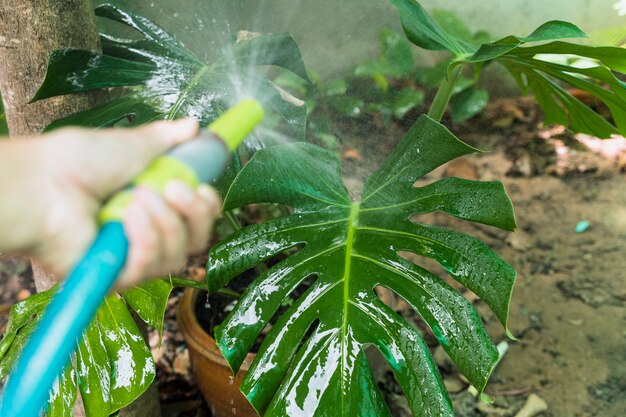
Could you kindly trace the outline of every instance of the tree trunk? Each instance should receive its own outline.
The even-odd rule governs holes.
[[[55,50],[68,47],[95,50],[100,50],[100,43],[91,0],[0,0],[0,87],[10,134],[13,137],[32,136],[42,131],[50,122],[67,115],[92,107],[96,102],[96,93],[78,94],[54,98],[31,104],[29,102],[44,79],[47,64],[50,53]],[[138,400],[139,404],[122,411],[121,416],[128,417],[144,415],[154,416],[155,410],[159,410],[156,390],[151,389]],[[38,291],[44,291],[51,287],[58,281],[35,263],[33,267],[35,283]]]

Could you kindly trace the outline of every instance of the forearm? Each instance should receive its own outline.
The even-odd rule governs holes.
[[[43,219],[45,211],[44,186],[41,182],[41,167],[39,163],[40,153],[37,147],[39,140],[25,140],[21,141],[0,141],[0,253],[7,252],[27,252],[36,242],[37,237],[43,226]]]

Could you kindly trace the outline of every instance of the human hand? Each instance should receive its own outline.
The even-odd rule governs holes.
[[[38,172],[28,188],[34,194],[26,198],[34,203],[35,213],[24,212],[23,216],[41,220],[38,229],[26,251],[50,271],[60,276],[64,276],[85,252],[97,233],[96,217],[104,201],[127,184],[155,158],[174,146],[196,137],[199,125],[189,119],[173,122],[157,122],[136,129],[110,129],[94,131],[74,128],[64,129],[49,134],[44,137],[24,142],[36,156],[36,164],[30,168]],[[135,285],[146,279],[165,275],[183,266],[187,255],[200,252],[206,247],[214,219],[218,216],[221,204],[218,195],[209,187],[204,185],[195,190],[182,182],[172,181],[166,187],[164,197],[146,188],[137,188],[134,200],[128,210],[124,225],[130,244],[128,259],[124,272],[116,284],[119,288]]]

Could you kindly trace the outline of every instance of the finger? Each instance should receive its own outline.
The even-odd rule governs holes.
[[[126,264],[120,278],[116,284],[116,288],[125,288],[136,285],[141,282],[145,275],[147,270],[160,258],[160,244],[157,229],[151,217],[149,210],[146,209],[145,205],[137,196],[127,211],[124,226],[129,242],[129,251]]]
[[[125,186],[148,166],[151,161],[171,148],[197,136],[199,127],[197,122],[191,119],[182,119],[177,121],[159,121],[135,129],[108,129],[96,132],[84,133],[90,137],[85,138],[86,153],[85,160],[89,161],[89,167],[80,174],[79,178],[81,182],[99,197],[103,198]]]
[[[151,213],[151,217],[158,230],[159,239],[161,243],[161,256],[160,261],[151,268],[151,272],[158,275],[166,274],[174,270],[182,268],[187,257],[187,228],[179,214],[171,207],[154,191],[144,188],[138,188],[136,192],[139,194],[139,198],[143,200]]]
[[[189,253],[197,253],[203,251],[208,244],[209,238],[213,223],[219,213],[221,206],[220,198],[212,188],[205,185],[200,186],[196,192],[184,183],[177,181],[172,181],[166,186],[165,193],[166,201],[179,212],[181,216],[185,219],[189,235],[188,246]]]

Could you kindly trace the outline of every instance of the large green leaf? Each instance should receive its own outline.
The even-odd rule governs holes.
[[[626,49],[614,47],[595,47],[570,43],[559,40],[571,38],[583,38],[587,35],[573,24],[561,21],[551,21],[542,25],[527,37],[508,36],[498,41],[476,45],[464,41],[465,33],[445,29],[427,14],[421,5],[414,0],[390,0],[398,8],[408,39],[424,49],[446,50],[452,54],[454,59],[451,65],[473,64],[480,68],[491,62],[496,61],[504,65],[514,77],[524,92],[532,92],[544,111],[546,124],[559,124],[570,127],[573,131],[586,133],[603,138],[616,134],[626,134],[626,85],[615,76],[613,72],[626,73]],[[562,84],[588,92],[608,107],[612,116],[611,121],[605,119],[570,93]],[[590,60],[597,65],[591,68],[580,68],[575,65],[554,63],[548,61],[550,55],[565,57],[572,55]],[[467,92],[465,99],[482,98]],[[531,46],[526,44],[538,42],[550,42],[546,44]],[[456,104],[457,110],[459,105],[460,96]]]
[[[51,389],[47,412],[48,416],[67,416],[74,407],[79,387],[89,417],[107,417],[131,403],[147,389],[155,377],[155,367],[149,350],[129,310],[129,306],[149,325],[161,332],[165,309],[172,287],[168,280],[158,280],[123,292],[123,299],[117,295],[108,296],[80,341],[76,353],[76,368],[69,366],[60,376]],[[6,378],[14,366],[24,346],[28,341],[46,307],[54,295],[56,287],[49,291],[36,294],[12,307],[7,328],[0,343],[0,380]]]
[[[190,115],[206,126],[240,98],[252,95],[261,100],[282,117],[296,134],[303,138],[305,129],[306,108],[283,99],[280,92],[271,86],[265,78],[255,75],[257,67],[270,65],[281,67],[308,81],[308,76],[298,47],[291,35],[284,33],[263,35],[226,46],[218,60],[208,63],[202,61],[173,36],[148,19],[125,11],[113,5],[106,4],[96,7],[97,15],[120,23],[138,32],[141,40],[118,39],[102,33],[103,53],[72,49],[58,50],[51,55],[44,83],[32,100],[38,100],[55,96],[111,87],[127,87],[128,93],[99,107],[54,122],[49,129],[72,124],[96,127],[110,126],[128,117],[136,124],[158,119],[172,119]]]
[[[437,260],[453,278],[480,296],[492,309],[505,328],[515,272],[487,246],[472,236],[410,220],[415,215],[439,210],[463,219],[511,230],[516,227],[512,207],[502,185],[447,178],[424,187],[413,187],[416,180],[449,160],[478,151],[458,140],[442,125],[423,115],[382,167],[367,180],[361,201],[351,201],[342,183],[340,160],[333,154],[307,143],[286,144],[258,151],[238,175],[225,200],[225,210],[253,203],[277,203],[293,207],[293,215],[242,229],[211,249],[207,266],[209,290],[213,292],[255,265],[290,249],[298,250],[266,271],[253,282],[215,334],[219,346],[233,370],[237,371],[262,331],[295,289],[309,278],[315,278],[310,288],[281,315],[268,333],[242,385],[242,391],[257,410],[263,416],[307,415],[312,416],[389,416],[363,350],[373,344],[389,362],[415,416],[453,416],[452,407],[433,360],[418,332],[377,298],[373,288],[383,285],[405,299],[429,326],[464,375],[481,392],[498,358],[497,350],[489,338],[476,311],[464,297],[434,274],[402,258],[397,252],[408,251]]]

